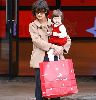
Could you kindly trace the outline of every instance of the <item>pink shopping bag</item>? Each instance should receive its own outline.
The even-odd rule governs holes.
[[[64,96],[74,94],[78,92],[76,81],[74,72],[72,59],[67,59],[65,60],[53,61],[47,62],[43,62],[39,64],[40,66],[40,71],[41,85],[42,93],[43,97],[52,98]]]

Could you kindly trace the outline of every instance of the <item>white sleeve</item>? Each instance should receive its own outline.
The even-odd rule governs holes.
[[[59,33],[59,37],[62,38],[66,37],[67,35],[66,29],[64,25],[61,25],[59,28],[59,29],[61,33]]]

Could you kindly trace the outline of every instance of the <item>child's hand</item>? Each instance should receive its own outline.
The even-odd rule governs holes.
[[[52,35],[52,32],[47,32],[47,34],[48,36]]]
[[[62,46],[58,46],[53,44],[53,45],[50,47],[54,49],[54,55],[58,55],[62,53],[63,53],[63,47]]]

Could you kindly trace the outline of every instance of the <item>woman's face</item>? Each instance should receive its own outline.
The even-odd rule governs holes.
[[[46,17],[45,12],[46,11],[42,10],[40,11],[36,11],[36,18],[39,20],[41,20],[45,18]]]

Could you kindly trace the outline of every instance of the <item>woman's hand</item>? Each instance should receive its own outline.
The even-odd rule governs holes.
[[[54,49],[54,55],[58,55],[62,53],[63,53],[63,47],[62,46],[58,46],[53,44],[51,48]]]

